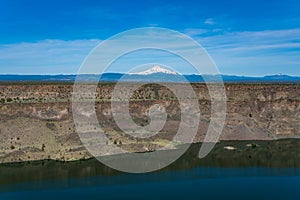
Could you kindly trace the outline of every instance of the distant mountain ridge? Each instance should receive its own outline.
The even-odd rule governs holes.
[[[206,81],[210,82],[214,82],[218,80],[218,75],[185,75],[173,74],[158,72],[159,73],[145,74],[130,74],[112,73],[108,73],[102,74],[100,81],[103,82],[115,82],[119,81],[128,82],[197,82],[202,83]],[[261,77],[233,76],[235,75],[221,75],[221,77],[225,83],[260,83],[300,83],[300,77],[284,75],[272,75]],[[0,75],[0,82],[74,82],[77,75],[10,75]],[[77,80],[82,81],[91,82],[99,80],[99,75],[91,74],[82,74],[77,76]]]

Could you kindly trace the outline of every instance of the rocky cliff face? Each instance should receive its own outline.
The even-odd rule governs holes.
[[[1,84],[0,89],[0,162],[12,162],[45,159],[70,160],[86,159],[91,157],[82,144],[76,130],[72,117],[71,98],[73,89],[71,84],[40,84]],[[250,85],[226,84],[227,106],[227,114],[226,121],[220,140],[270,140],[274,139],[300,136],[300,85]],[[180,120],[180,108],[177,100],[173,93],[166,88],[155,84],[144,86],[135,92],[130,103],[130,113],[135,123],[144,126],[150,123],[148,113],[151,105],[160,104],[165,107],[168,115],[167,121],[159,135],[146,139],[129,137],[120,130],[113,120],[110,101],[114,84],[100,84],[97,90],[95,107],[98,119],[109,140],[108,144],[117,145],[129,151],[149,151],[165,145],[176,134]],[[194,84],[193,88],[198,98],[201,117],[198,133],[194,141],[197,142],[202,141],[207,130],[210,118],[211,107],[209,95],[206,86],[201,84]],[[125,83],[123,87],[129,87]]]

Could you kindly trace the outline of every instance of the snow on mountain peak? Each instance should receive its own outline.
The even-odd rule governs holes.
[[[155,65],[157,66],[154,66],[151,68],[145,71],[133,73],[131,74],[147,75],[151,74],[160,73],[171,74],[176,75],[178,74],[174,71],[172,71],[168,69],[162,68],[161,66]]]

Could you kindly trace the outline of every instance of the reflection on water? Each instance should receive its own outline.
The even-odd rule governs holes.
[[[97,185],[101,185],[105,186],[114,185],[134,184],[148,182],[169,182],[218,178],[249,177],[280,176],[300,176],[300,139],[286,139],[275,141],[225,141],[217,144],[213,150],[207,157],[200,159],[197,157],[200,148],[200,144],[193,144],[187,152],[178,160],[166,168],[159,171],[145,174],[130,174],[119,172],[103,165],[94,159],[74,162],[41,161],[9,164],[4,164],[0,165],[0,191],[13,191],[30,190],[56,188],[89,187]],[[227,146],[234,147],[236,150],[228,150],[223,147]]]

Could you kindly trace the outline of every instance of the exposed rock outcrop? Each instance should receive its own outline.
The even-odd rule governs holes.
[[[46,159],[65,160],[72,160],[85,159],[91,157],[82,144],[76,130],[73,120],[71,99],[73,90],[71,84],[1,84],[0,89],[0,162],[11,162]],[[270,140],[282,138],[300,137],[300,85],[248,84],[230,84],[225,86],[227,98],[227,113],[226,122],[220,140]],[[114,122],[110,103],[111,95],[114,85],[109,83],[98,85],[96,97],[96,111],[99,122],[105,131],[109,140],[108,144],[117,145],[127,150],[136,151],[150,151],[166,144],[176,134],[180,120],[180,109],[178,101],[172,92],[166,88],[155,84],[149,85],[139,89],[135,92],[130,103],[130,113],[135,123],[144,126],[150,123],[148,113],[151,105],[160,104],[165,107],[168,119],[159,135],[146,139],[141,139],[124,135]],[[207,130],[210,118],[211,108],[209,94],[205,85],[199,84],[192,84],[198,98],[200,111],[200,121],[198,133],[194,141],[202,141]],[[129,87],[125,83],[123,87]]]

